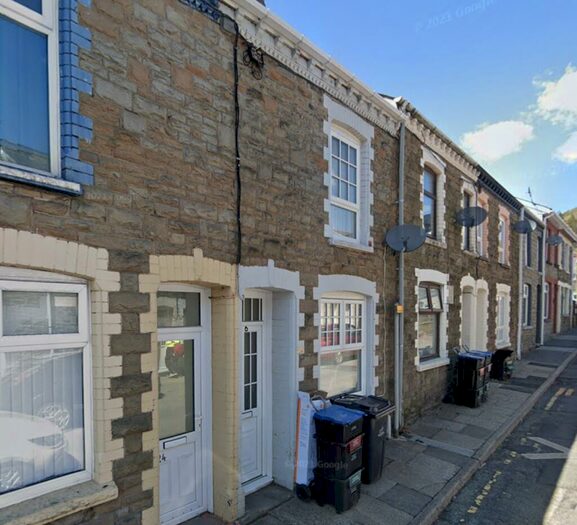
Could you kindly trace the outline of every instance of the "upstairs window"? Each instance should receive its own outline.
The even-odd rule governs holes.
[[[504,219],[500,216],[498,224],[498,251],[499,263],[503,264],[507,264],[507,236],[506,223]]]
[[[437,239],[437,176],[430,169],[425,169],[423,177],[423,227],[430,238]]]
[[[472,247],[471,237],[473,234],[473,228],[469,228],[463,227],[463,249],[469,252],[473,251],[473,245]],[[463,195],[463,208],[471,208],[471,203],[473,199],[471,194],[466,191]]]
[[[525,235],[525,263],[527,267],[531,267],[532,265],[532,235],[530,231],[529,233]]]
[[[543,271],[543,236],[539,234],[538,239],[538,271],[541,272]]]
[[[9,167],[20,168],[40,173],[58,173],[60,160],[59,147],[59,65],[58,58],[59,48],[57,24],[58,5],[56,0],[0,0],[0,163]]]
[[[330,216],[331,226],[334,233],[346,239],[355,241],[359,240],[359,213],[360,209],[358,185],[358,155],[360,144],[340,134],[333,133],[331,144],[331,203]]]

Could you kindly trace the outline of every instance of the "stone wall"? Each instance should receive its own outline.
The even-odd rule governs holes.
[[[415,310],[416,296],[414,292],[416,284],[415,268],[435,269],[450,276],[449,285],[453,290],[453,301],[449,304],[448,325],[448,349],[460,345],[461,309],[460,284],[462,277],[469,275],[476,279],[485,279],[489,287],[488,350],[495,350],[496,319],[496,287],[498,282],[511,286],[510,329],[511,348],[515,348],[517,337],[518,279],[518,236],[510,229],[510,265],[503,265],[498,262],[498,222],[499,206],[505,205],[490,193],[488,200],[488,218],[485,224],[488,229],[488,247],[487,256],[482,258],[463,250],[461,228],[455,221],[455,214],[462,206],[463,174],[447,161],[446,170],[446,216],[446,247],[428,242],[420,249],[405,256],[406,291],[405,318],[405,399],[406,417],[410,420],[439,402],[447,391],[448,366],[418,372],[415,365],[416,314]],[[406,143],[406,222],[421,224],[421,176],[422,140],[408,131]],[[511,209],[511,225],[516,219],[515,213]]]
[[[530,265],[528,265],[524,254],[523,257],[523,283],[531,286],[531,301],[530,326],[522,326],[522,353],[532,350],[541,342],[537,340],[538,329],[541,319],[539,314],[543,311],[540,307],[541,300],[542,280],[542,274],[539,270],[539,262],[541,255],[539,252],[539,237],[543,238],[544,234],[542,228],[538,227],[529,234],[531,237],[531,256]],[[525,244],[522,249],[525,251]]]

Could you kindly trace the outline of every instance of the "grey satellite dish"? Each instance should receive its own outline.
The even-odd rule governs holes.
[[[424,229],[416,225],[409,224],[395,226],[388,231],[385,238],[386,244],[393,250],[397,252],[410,252],[419,248],[425,241],[426,237],[426,233]]]
[[[513,226],[514,231],[520,234],[526,234],[530,233],[536,229],[536,223],[533,221],[527,219],[523,219],[515,223]]]
[[[456,220],[460,225],[468,228],[477,226],[484,222],[487,217],[487,211],[483,208],[476,206],[461,209],[456,215]]]
[[[551,245],[552,246],[557,246],[562,243],[562,238],[558,235],[547,236],[547,244]]]

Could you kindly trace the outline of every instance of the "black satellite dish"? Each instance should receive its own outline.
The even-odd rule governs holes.
[[[527,219],[523,219],[515,223],[513,226],[514,231],[520,234],[526,234],[530,233],[536,229],[536,223],[533,221]]]
[[[406,224],[396,226],[388,230],[385,239],[386,244],[393,250],[397,252],[410,252],[419,248],[425,241],[426,237],[426,233],[424,229],[416,225],[410,224]]]
[[[476,206],[472,206],[474,207],[469,207],[459,210],[456,215],[456,221],[462,226],[469,228],[477,226],[483,222],[487,217],[487,211],[483,208]]]
[[[547,236],[547,244],[551,245],[552,246],[557,246],[562,243],[562,239],[561,236],[557,235]]]

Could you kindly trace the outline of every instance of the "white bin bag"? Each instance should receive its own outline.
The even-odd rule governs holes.
[[[317,463],[316,441],[315,434],[315,426],[313,418],[315,412],[324,408],[330,406],[330,401],[321,399],[311,399],[309,394],[302,392],[298,392],[296,449],[295,470],[294,476],[296,485],[309,485],[314,476],[313,470]]]

